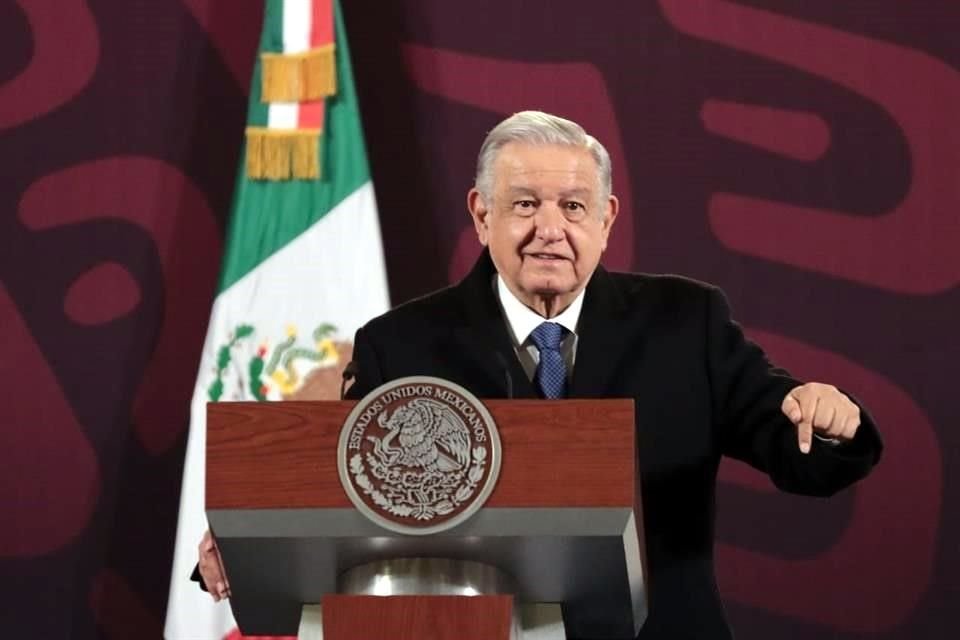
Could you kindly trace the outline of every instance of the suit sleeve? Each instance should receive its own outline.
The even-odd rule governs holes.
[[[856,399],[847,394],[861,409],[861,424],[853,440],[837,445],[814,438],[810,454],[802,454],[799,449],[796,426],[782,413],[781,406],[787,393],[802,383],[771,364],[760,347],[746,339],[739,325],[731,319],[729,305],[719,289],[710,289],[708,295],[706,319],[708,373],[710,377],[714,426],[718,433],[723,453],[743,461],[768,474],[777,488],[794,493],[819,496],[831,495],[847,487],[866,475],[879,460],[882,450],[882,442],[872,417]]]
[[[357,372],[355,380],[344,396],[348,399],[359,400],[384,382],[377,351],[365,328],[361,328],[356,331],[354,342],[353,358],[357,366]]]

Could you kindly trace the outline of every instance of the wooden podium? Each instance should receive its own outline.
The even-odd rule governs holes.
[[[305,604],[322,603],[323,640],[378,638],[517,638],[516,605],[523,603],[560,603],[567,635],[572,638],[634,638],[646,616],[646,574],[632,400],[488,400],[483,402],[496,422],[503,448],[499,481],[483,508],[459,526],[431,536],[402,535],[377,526],[354,508],[341,484],[335,457],[341,429],[354,401],[208,404],[206,508],[230,580],[234,615],[243,633],[250,635],[296,635]],[[468,597],[430,588],[399,593],[377,589],[390,578],[369,574],[370,568],[389,567],[392,560],[410,566],[484,566],[497,574],[496,588]],[[355,589],[348,583],[366,571],[368,589]],[[437,583],[450,583],[451,576],[437,575]]]

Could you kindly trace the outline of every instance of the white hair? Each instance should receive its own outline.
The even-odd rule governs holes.
[[[585,149],[590,152],[596,163],[598,171],[601,201],[606,201],[612,192],[612,169],[609,154],[602,144],[592,136],[586,133],[582,126],[573,121],[540,111],[521,111],[504,120],[489,132],[481,147],[478,157],[475,186],[486,201],[491,202],[493,193],[493,166],[500,150],[510,142],[538,145],[562,145]]]

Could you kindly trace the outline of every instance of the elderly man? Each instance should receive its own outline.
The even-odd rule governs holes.
[[[714,497],[720,455],[736,457],[767,473],[781,490],[826,497],[865,476],[879,458],[883,446],[873,422],[852,400],[829,384],[798,381],[771,365],[760,348],[746,340],[731,318],[724,295],[715,287],[680,277],[611,273],[598,265],[620,208],[611,190],[611,160],[602,145],[573,122],[541,112],[521,112],[492,129],[480,151],[475,184],[466,201],[484,253],[461,283],[400,306],[357,331],[354,353],[359,373],[349,395],[357,399],[387,380],[414,375],[442,376],[482,397],[505,397],[505,367],[510,371],[516,397],[627,397],[635,399],[650,590],[649,614],[640,638],[731,638],[715,582],[713,563]],[[229,593],[209,535],[201,545],[201,574],[217,598]]]

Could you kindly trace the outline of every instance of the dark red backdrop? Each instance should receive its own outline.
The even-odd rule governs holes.
[[[832,380],[858,393],[874,410],[889,446],[884,462],[864,485],[829,502],[774,495],[761,477],[737,465],[724,466],[718,538],[720,582],[739,637],[938,638],[949,635],[959,594],[958,503],[960,459],[955,393],[960,317],[960,7],[951,2],[752,0],[543,1],[343,0],[380,210],[394,303],[440,286],[462,274],[477,251],[463,206],[478,143],[499,117],[522,108],[543,108],[580,120],[609,146],[624,210],[606,261],[610,267],[683,273],[723,285],[751,334],[798,374]],[[5,636],[118,640],[161,636],[190,396],[214,286],[244,120],[246,90],[260,25],[260,0],[5,0],[0,5],[0,322],[4,357],[0,363],[0,626]]]

